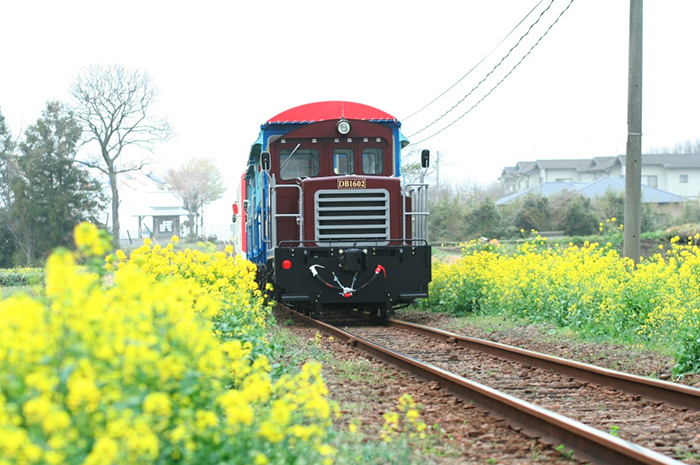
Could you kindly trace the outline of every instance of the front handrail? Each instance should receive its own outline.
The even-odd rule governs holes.
[[[300,185],[293,184],[277,184],[272,187],[273,194],[272,197],[272,244],[277,243],[277,219],[287,217],[296,218],[299,228],[299,235],[300,241],[288,241],[291,242],[298,242],[303,241],[303,191]],[[277,196],[275,191],[280,188],[296,188],[299,192],[299,209],[298,213],[277,213]]]
[[[402,196],[402,206],[405,217],[412,217],[413,221],[412,235],[423,239],[428,240],[428,218],[429,214],[428,207],[428,183],[410,183],[404,185],[404,192]],[[406,211],[406,200],[409,195],[412,200],[412,212]],[[406,235],[406,220],[402,221],[403,234],[405,238]]]

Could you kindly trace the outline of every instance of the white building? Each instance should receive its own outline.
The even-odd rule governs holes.
[[[513,167],[505,167],[499,179],[504,185],[504,190],[507,195],[523,191],[545,183],[558,182],[578,183],[583,182],[587,183],[603,178],[623,178],[625,174],[625,155],[610,157],[598,157],[590,159],[558,160],[540,160],[532,162],[519,162]],[[689,199],[697,199],[700,195],[700,154],[662,154],[658,155],[642,155],[642,184],[665,191]]]
[[[168,241],[173,235],[182,236],[186,234],[184,230],[183,221],[187,219],[187,212],[184,208],[182,200],[176,193],[167,189],[167,184],[161,179],[154,175],[147,175],[139,171],[132,171],[118,174],[120,203],[119,207],[120,241],[123,247],[136,246],[141,245],[144,237],[151,237],[162,243]],[[107,218],[107,230],[111,231],[111,218]],[[106,210],[111,212],[111,204],[108,203]]]

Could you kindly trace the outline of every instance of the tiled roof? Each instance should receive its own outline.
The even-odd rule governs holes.
[[[506,167],[502,172],[501,178],[505,180],[508,178],[531,173],[537,169],[574,169],[580,172],[604,172],[609,171],[614,167],[625,163],[626,155],[619,155],[610,157],[595,157],[591,159],[564,159],[542,160],[522,162],[518,162],[515,167]],[[642,166],[657,165],[661,165],[669,169],[700,168],[700,154],[650,154],[646,155],[642,155]]]
[[[653,155],[642,155],[642,165],[661,165],[667,168],[675,169],[688,168],[700,168],[700,154],[655,154]],[[620,159],[624,163],[626,156],[621,154]]]
[[[625,178],[610,177],[612,178],[602,178],[592,182],[547,182],[526,190],[509,195],[495,201],[497,205],[504,205],[509,203],[519,197],[524,196],[531,192],[538,193],[544,196],[549,196],[565,190],[574,190],[589,198],[593,198],[604,195],[608,190],[625,193]],[[642,203],[662,203],[660,204],[686,202],[685,198],[662,190],[644,185],[642,185]]]
[[[539,160],[536,162],[539,168],[544,169],[570,169],[574,168],[578,171],[586,171],[590,168],[594,161],[590,159],[573,159],[571,160]]]

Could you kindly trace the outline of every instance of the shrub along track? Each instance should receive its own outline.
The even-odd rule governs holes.
[[[553,374],[549,371],[500,360],[448,343],[390,328],[365,326],[350,329],[356,338],[338,333],[338,337],[349,337],[351,345],[356,345],[378,357],[386,358],[380,348],[362,339],[364,337],[382,345],[442,367],[446,371],[464,374],[473,379],[473,372],[480,376],[478,381],[515,396],[527,395],[528,400],[550,409],[579,418],[596,426],[604,432],[583,425],[578,422],[519,401],[510,396],[503,396],[483,386],[429,367],[416,368],[411,360],[396,357],[392,362],[434,381],[428,385],[430,390],[438,391],[445,387],[502,415],[518,430],[524,428],[527,433],[555,446],[559,443],[566,443],[576,450],[577,457],[590,459],[602,463],[674,463],[670,458],[619,440],[614,435],[631,438],[650,439],[651,444],[669,457],[684,458],[695,451],[693,423],[698,416],[629,396],[620,395],[617,391],[595,387]],[[641,431],[634,429],[632,425],[644,423],[655,416],[659,421]],[[643,404],[654,411],[653,415],[648,409],[639,414],[634,408]],[[512,450],[521,449],[528,440],[520,436],[520,446],[506,448]],[[629,410],[630,402],[639,402]]]

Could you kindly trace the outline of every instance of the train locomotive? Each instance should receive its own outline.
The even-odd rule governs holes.
[[[428,185],[425,181],[402,183],[401,166],[401,149],[409,143],[400,131],[400,122],[391,115],[371,106],[345,101],[327,101],[302,105],[282,112],[262,124],[258,139],[252,146],[233,211],[238,246],[248,259],[258,266],[258,284],[275,300],[316,318],[333,309],[355,309],[386,317],[396,308],[426,297],[431,276],[431,248],[428,242]],[[423,150],[421,159],[424,174],[429,162],[429,153]]]

